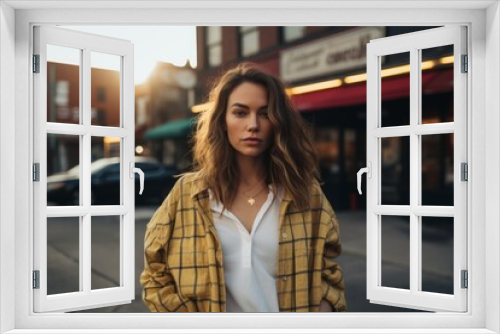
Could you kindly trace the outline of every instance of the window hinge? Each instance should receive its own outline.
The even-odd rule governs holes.
[[[462,270],[461,273],[461,288],[464,289],[468,288],[468,271],[466,270]]]
[[[34,163],[33,166],[33,181],[38,182],[40,181],[40,164],[38,163]]]
[[[461,163],[461,181],[468,181],[468,164],[466,163]]]
[[[461,55],[461,73],[468,73],[468,56],[466,55]]]
[[[33,54],[33,73],[40,73],[40,55],[35,54],[34,56]]]
[[[34,270],[33,273],[33,289],[39,289],[40,287],[40,271],[38,270]]]

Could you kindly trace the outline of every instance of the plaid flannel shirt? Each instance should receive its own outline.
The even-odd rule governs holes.
[[[148,224],[145,236],[145,267],[140,277],[140,282],[143,287],[143,301],[152,312],[226,312],[226,292],[224,276],[222,247],[215,228],[210,207],[207,184],[194,178],[193,174],[186,174],[180,178]],[[276,280],[280,312],[298,312],[319,311],[321,300],[325,299],[332,305],[334,311],[345,311],[346,307],[343,275],[340,267],[334,260],[341,252],[341,246],[339,242],[339,227],[337,217],[316,181],[311,188],[311,209],[307,211],[299,211],[290,195],[286,191],[280,207],[279,224],[280,233],[278,261]]]

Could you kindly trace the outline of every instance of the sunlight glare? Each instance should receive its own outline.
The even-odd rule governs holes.
[[[157,62],[168,62],[178,66],[183,66],[189,61],[191,66],[195,68],[197,64],[196,53],[196,26],[59,26],[62,28],[69,29],[111,37],[128,40],[134,44],[134,81],[136,85],[145,82],[155,67]],[[116,65],[111,65],[103,59],[96,58],[92,63],[92,67],[117,70]],[[51,60],[57,62],[66,62],[67,56],[61,55],[61,59],[53,56]]]

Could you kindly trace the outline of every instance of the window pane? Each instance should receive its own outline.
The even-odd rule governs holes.
[[[92,137],[91,145],[92,157],[91,171],[92,175],[91,194],[91,201],[93,205],[121,205],[121,164],[120,160],[121,144],[120,138],[112,137]]]
[[[80,70],[81,50],[77,49],[52,45],[47,45],[47,122],[71,123],[76,124],[80,124]]]
[[[239,26],[240,32],[240,33],[249,31],[257,29],[257,26],[241,26],[240,28]]]
[[[448,294],[453,294],[453,279],[454,267],[453,263],[454,239],[454,219],[451,217],[422,217],[422,291],[441,293]]]
[[[241,35],[242,41],[242,55],[244,56],[248,56],[254,54],[259,51],[259,34],[258,29],[254,31],[248,32]]]
[[[381,216],[381,246],[382,244],[381,259],[381,286],[405,289],[410,289],[410,217],[406,216]]]
[[[120,287],[120,273],[121,269],[120,264],[120,216],[93,216],[91,219],[91,260],[92,266],[91,289],[98,289],[116,287]]]
[[[287,27],[283,27],[283,37],[286,42],[289,42],[300,38],[304,36],[306,27],[302,26],[285,26]]]
[[[220,65],[222,62],[222,46],[220,44],[209,47],[208,53],[208,57],[209,65],[211,67]]]
[[[59,217],[55,218],[47,218],[47,295],[80,291],[79,273],[80,259],[79,253],[80,245],[79,231],[80,221],[80,217]]]
[[[422,149],[422,205],[430,205],[453,206],[454,202],[454,134],[440,134],[438,135],[425,135],[421,137]]]
[[[220,26],[208,26],[207,28],[206,26],[207,32],[207,45],[210,45],[216,43],[220,43],[222,40],[222,27]]]
[[[410,105],[409,95],[410,93],[410,52],[401,53],[385,56],[385,62],[381,67],[381,127],[392,126],[396,126],[409,125]]]
[[[91,125],[112,126],[116,127],[120,126],[120,109],[121,104],[120,91],[120,79],[121,57],[119,56],[95,52],[91,52]]]
[[[382,193],[381,205],[409,205],[409,188],[410,184],[409,171],[409,157],[410,147],[409,136],[397,137],[381,138],[381,180]]]
[[[421,88],[422,94],[422,124],[446,122],[453,122],[454,118],[453,103],[454,77],[453,64],[453,46],[449,45],[421,50],[422,64],[421,62],[422,74]]]
[[[80,184],[79,156],[80,146],[80,136],[72,135],[49,134],[47,136],[47,206],[57,206],[80,205],[80,198],[79,194]]]

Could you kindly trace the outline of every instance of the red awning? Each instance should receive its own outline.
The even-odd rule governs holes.
[[[292,101],[296,108],[301,112],[308,112],[323,109],[366,104],[366,82],[362,83],[347,85],[335,88],[309,93],[296,95],[292,96]],[[422,90],[423,94],[435,94],[453,91],[453,68],[449,69],[430,71],[423,73],[422,78]],[[409,96],[409,76],[400,76],[383,80],[383,86],[382,99],[386,101],[403,98]]]

